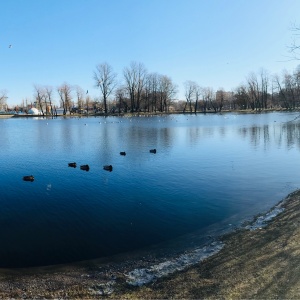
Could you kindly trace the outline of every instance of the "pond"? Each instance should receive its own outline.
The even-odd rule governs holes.
[[[288,194],[300,186],[299,170],[300,130],[299,112],[274,112],[259,114],[228,114],[168,115],[141,117],[100,117],[43,119],[39,118],[22,118],[0,119],[0,162],[1,170],[0,201],[1,205],[0,216],[0,267],[22,267],[52,265],[104,257],[115,254],[150,248],[159,244],[159,248],[176,252],[205,242],[208,236],[217,235],[236,226],[257,214],[268,210]],[[22,176],[33,175],[35,181],[24,181]],[[103,170],[103,165],[112,165],[112,171]],[[80,165],[89,165],[89,171],[81,170]],[[76,169],[67,165],[71,162],[76,162]],[[149,149],[156,149],[156,153],[151,153]],[[119,155],[122,150],[127,155]]]

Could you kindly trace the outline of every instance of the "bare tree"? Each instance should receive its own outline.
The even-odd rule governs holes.
[[[114,89],[116,85],[116,73],[114,73],[112,67],[107,63],[103,63],[96,66],[96,70],[94,73],[94,78],[96,85],[96,87],[100,88],[103,98],[105,114],[107,114],[107,99]]]
[[[262,69],[260,72],[261,82],[261,87],[260,85],[261,93],[260,91],[261,104],[262,108],[267,109],[268,92],[269,80],[268,73],[266,70]]]
[[[300,45],[298,41],[300,36],[300,26],[295,24],[294,24],[291,30],[292,30],[293,34],[293,41],[291,45],[291,46],[287,47],[289,48],[289,51],[292,55],[291,59],[296,60],[300,60]]]
[[[35,96],[38,107],[39,107],[42,114],[43,115],[44,115],[43,104],[46,100],[46,95],[45,88],[41,86],[35,85],[34,86],[35,92]]]
[[[186,106],[189,105],[190,111],[191,112],[193,111],[192,106],[193,103],[194,105],[194,113],[197,113],[199,100],[200,98],[202,88],[195,82],[193,81],[186,81],[184,84],[185,90],[185,94],[186,102],[183,111],[184,113],[186,110]]]
[[[136,110],[139,111],[140,109],[140,105],[142,97],[142,93],[145,86],[147,71],[145,67],[142,63],[138,63],[137,66],[137,89],[136,94],[137,92],[136,101]]]
[[[149,73],[147,77],[147,81],[149,85],[149,96],[148,109],[148,113],[149,111],[154,112],[152,111],[156,112],[158,103],[158,96],[159,90],[158,92],[159,82],[159,78],[160,76],[156,73]]]
[[[202,88],[197,84],[195,86],[195,110],[194,109],[195,114],[197,113],[199,100],[200,100],[200,96],[202,92]]]
[[[295,108],[296,106],[296,102],[295,95],[296,87],[293,76],[289,73],[286,71],[284,74],[284,78],[283,80],[285,92],[285,94],[288,100],[289,104],[291,108]]]
[[[140,102],[143,88],[144,88],[145,81],[145,77],[147,73],[146,69],[142,63],[132,62],[129,67],[124,68],[123,74],[125,81],[125,85],[127,90],[130,97],[131,107],[131,112],[135,111],[139,111],[140,107]]]
[[[273,81],[278,94],[279,104],[279,105],[284,107],[288,109],[289,107],[290,109],[290,104],[287,97],[285,89],[282,86],[280,79],[278,75],[275,75],[273,79],[275,81]]]
[[[276,100],[278,105],[287,109],[293,109],[300,106],[300,66],[292,73],[287,72],[289,71],[284,71],[281,79],[278,75],[273,76],[272,87],[272,102],[273,104]]]
[[[219,111],[221,111],[224,105],[225,100],[226,96],[226,93],[223,88],[220,88],[216,93],[216,104],[218,108]]]
[[[0,110],[4,110],[6,108],[4,108],[6,104],[7,96],[7,92],[5,90],[1,90],[3,91],[0,91]]]
[[[120,87],[116,89],[115,94],[116,99],[117,101],[117,105],[119,113],[120,114],[122,109],[125,111],[123,112],[127,112],[128,108],[128,105],[126,101],[126,88],[124,86],[120,86]]]
[[[237,107],[238,105],[239,109],[247,109],[249,105],[250,101],[249,95],[247,91],[247,87],[246,86],[242,84],[243,85],[238,86],[235,91],[234,94],[234,99],[233,108],[235,109],[236,105]]]
[[[79,110],[83,109],[84,105],[84,100],[85,102],[84,95],[84,91],[80,86],[76,85],[75,87],[77,102],[77,106],[78,110]],[[86,93],[87,95],[87,92]]]
[[[63,83],[59,88],[58,86],[57,91],[60,97],[61,103],[61,104],[63,107],[63,114],[66,115],[67,111],[71,112],[71,105],[72,97],[71,95],[72,89],[70,85],[66,83]]]
[[[294,72],[293,76],[294,78],[295,90],[296,98],[297,96],[298,105],[299,107],[300,101],[300,65],[298,65],[298,66]]]
[[[247,80],[248,86],[248,90],[250,101],[250,105],[253,111],[255,109],[261,108],[260,98],[260,94],[258,80],[256,74],[252,73],[248,76]]]
[[[203,102],[202,100],[203,106],[203,111],[206,112],[209,107],[210,106],[208,105],[213,103],[213,89],[209,87],[207,87],[205,88],[202,89]]]
[[[85,104],[87,115],[89,114],[89,109],[91,101],[92,101],[89,95],[87,95],[85,99]]]
[[[54,114],[54,112],[52,102],[52,100],[53,88],[49,86],[47,86],[45,87],[45,91],[46,107],[46,115],[48,111],[47,108],[47,100],[48,102],[50,107],[50,111],[52,118]]]
[[[171,78],[165,75],[161,75],[159,78],[159,89],[160,107],[160,111],[163,112],[163,111],[168,112],[173,98],[176,95],[177,91],[177,85],[176,85],[172,82]]]
[[[216,99],[216,96],[214,92],[213,87],[212,89],[211,87],[207,89],[207,93],[206,95],[208,103],[209,101],[210,107],[212,107],[215,113],[216,112],[220,109],[219,108],[218,103]]]
[[[190,80],[184,83],[185,90],[185,94],[186,102],[183,112],[187,111],[186,110],[186,106],[189,105],[190,111],[191,113],[192,111],[192,101],[194,101],[195,93],[195,89],[196,83],[194,81],[190,81]]]

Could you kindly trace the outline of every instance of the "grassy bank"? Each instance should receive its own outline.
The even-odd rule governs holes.
[[[224,237],[225,246],[219,253],[203,262],[179,273],[170,276],[151,285],[124,291],[116,296],[123,298],[136,298],[147,299],[154,298],[201,299],[272,299],[276,298],[287,299],[300,299],[300,192],[298,191],[288,196],[284,204],[285,210],[272,221],[267,227],[253,231],[240,230]]]
[[[105,265],[100,261],[85,262],[72,265],[18,270],[0,270],[0,298],[72,298],[80,298],[147,299],[160,299],[164,298],[189,299],[252,299],[273,298],[296,299],[300,298],[300,192],[298,191],[287,197],[283,204],[285,210],[272,220],[266,227],[251,231],[242,229],[223,237],[224,247],[221,251],[202,262],[182,271],[173,274],[141,287],[134,287],[126,284],[126,261],[121,262],[121,267],[116,268],[116,264]]]

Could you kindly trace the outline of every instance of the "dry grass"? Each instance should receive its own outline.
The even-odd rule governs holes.
[[[124,274],[119,271],[114,274],[114,292],[110,294],[109,283],[113,273],[100,271],[101,266],[96,264],[58,267],[54,268],[34,269],[24,271],[10,270],[0,270],[0,298],[86,298],[144,299],[263,299],[279,298],[284,299],[300,299],[300,192],[296,192],[290,196],[284,205],[286,209],[266,227],[260,230],[252,231],[242,230],[224,237],[225,247],[216,255],[197,265],[142,287],[132,287],[126,284]]]

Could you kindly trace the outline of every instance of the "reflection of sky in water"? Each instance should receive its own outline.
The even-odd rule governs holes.
[[[298,172],[299,141],[300,129],[296,113],[268,113],[243,115],[229,114],[219,115],[211,114],[121,118],[116,117],[100,118],[16,119],[0,120],[0,142],[2,177],[0,188],[2,210],[0,216],[0,225],[5,229],[0,229],[0,238],[8,240],[8,246],[3,248],[0,253],[8,262],[13,258],[7,253],[13,253],[17,263],[25,256],[36,264],[96,257],[134,249],[197,231],[204,234],[209,226],[225,226],[231,223],[236,224],[257,213],[270,208],[289,192],[299,187]],[[21,177],[32,174],[36,177],[33,183],[23,182]],[[41,244],[45,254],[38,258],[33,248],[39,249]],[[90,164],[90,172],[80,171],[80,164]],[[113,164],[113,172],[105,172],[102,167],[107,164]],[[77,162],[77,168],[68,168],[67,164],[72,161]],[[157,154],[148,153],[151,148],[157,148]],[[120,156],[119,151],[126,151],[126,156]]]

